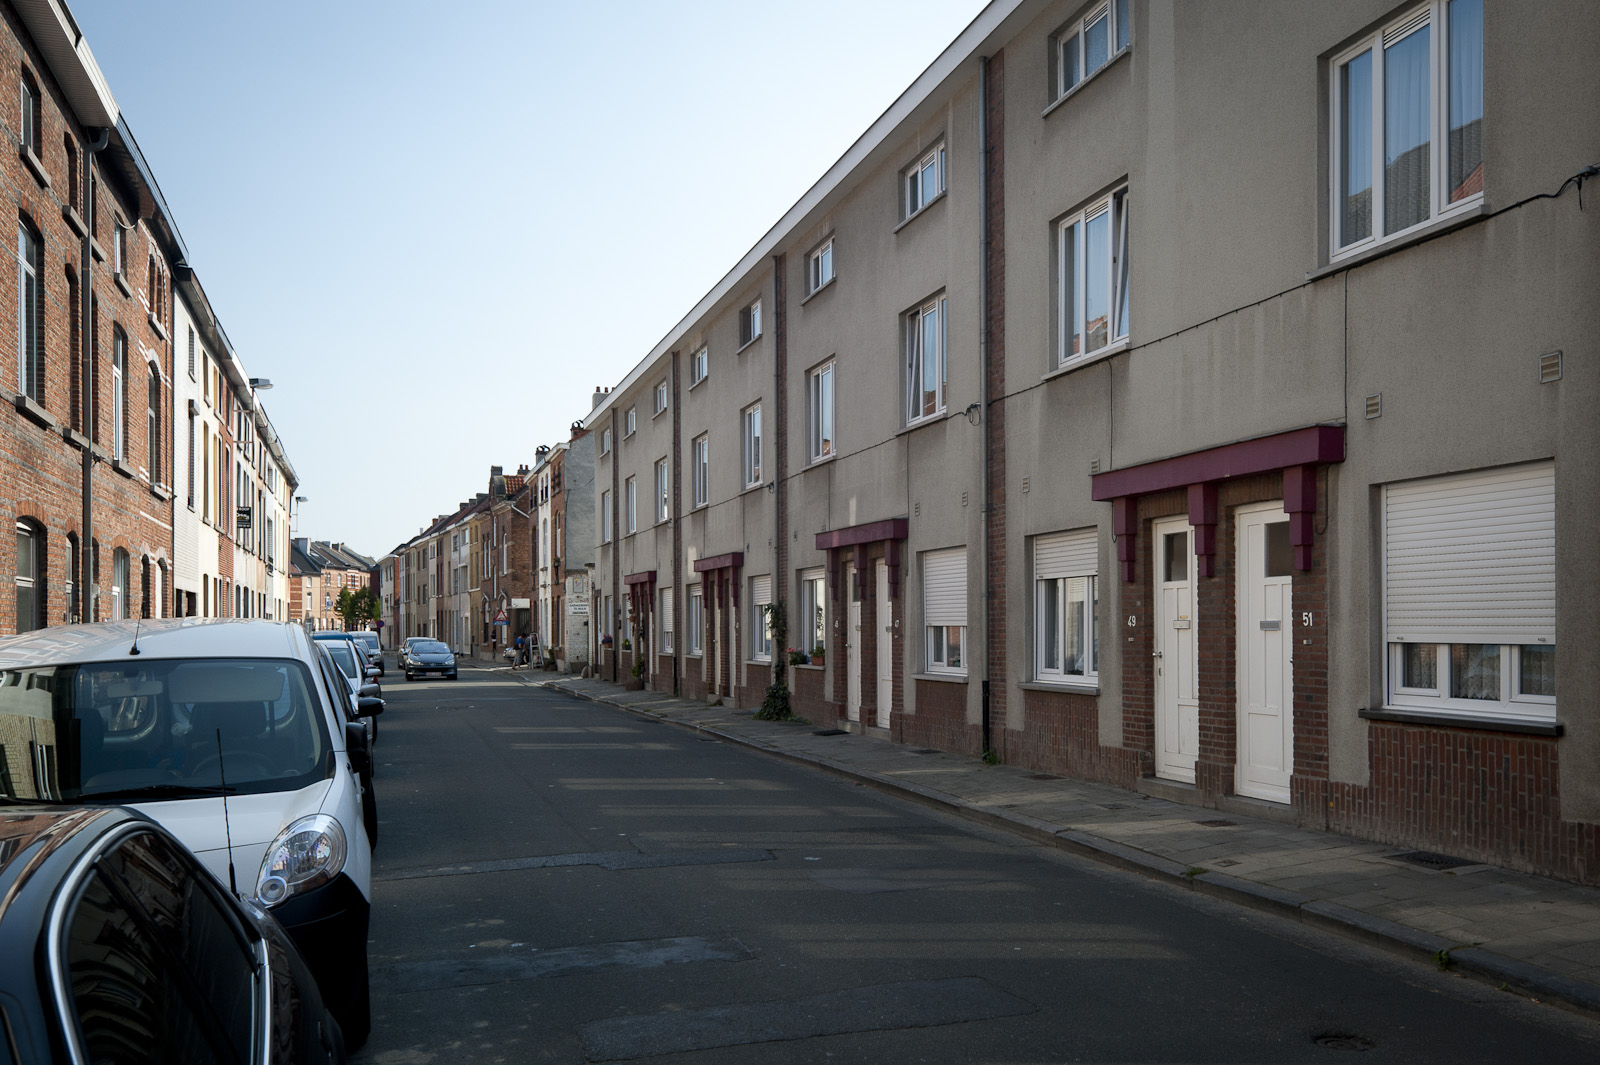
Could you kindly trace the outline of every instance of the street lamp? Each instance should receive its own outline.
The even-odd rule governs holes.
[[[260,391],[269,390],[273,388],[273,384],[271,380],[266,378],[249,378],[249,384],[252,389]]]
[[[291,538],[293,538],[294,524],[298,516],[298,510],[292,510],[291,517]],[[298,495],[293,498],[295,503],[302,504],[308,501],[308,497]]]

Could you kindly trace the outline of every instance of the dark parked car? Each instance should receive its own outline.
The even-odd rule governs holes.
[[[286,934],[265,909],[232,896],[183,846],[157,824],[129,809],[41,805],[0,806],[0,959],[0,1061],[31,1065],[59,1062],[164,1062],[335,1063],[346,1060],[342,1036],[309,971]]]
[[[448,677],[453,680],[458,678],[456,659],[449,647],[441,641],[428,639],[409,641],[403,662],[405,677],[409,681],[418,676],[434,673]]]

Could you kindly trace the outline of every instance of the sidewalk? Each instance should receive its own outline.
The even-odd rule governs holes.
[[[1480,864],[1439,871],[1391,857],[1406,849],[1195,807],[1123,790],[851,734],[819,735],[816,725],[757,721],[749,711],[685,700],[601,681],[519,671],[510,675],[524,682],[623,708],[828,770],[1085,855],[1212,895],[1357,936],[1549,1000],[1600,1013],[1600,890]]]

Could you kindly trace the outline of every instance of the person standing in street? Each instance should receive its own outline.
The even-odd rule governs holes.
[[[515,640],[515,654],[513,660],[513,669],[523,664],[524,652],[524,640],[522,635],[518,634]]]

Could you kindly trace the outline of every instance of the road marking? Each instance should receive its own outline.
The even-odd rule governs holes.
[[[643,854],[636,851],[590,852],[483,861],[395,871],[373,876],[377,882],[534,869],[594,865],[611,871],[771,861],[775,857],[768,849],[728,849]]]
[[[729,1005],[644,1016],[612,1018],[581,1026],[578,1030],[586,1061],[614,1061],[765,1042],[797,1040],[822,1036],[934,1026],[1025,1015],[1038,1011],[1036,1006],[974,976],[951,979],[884,984],[783,1001]]]
[[[372,975],[374,987],[385,993],[410,993],[448,988],[502,983],[626,969],[648,969],[667,965],[711,961],[744,961],[754,956],[749,949],[734,939],[716,941],[700,937],[677,937],[661,939],[600,944],[549,950],[526,948],[512,953],[455,959],[435,959],[375,969]]]

